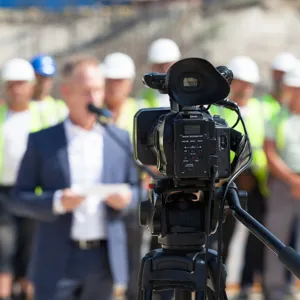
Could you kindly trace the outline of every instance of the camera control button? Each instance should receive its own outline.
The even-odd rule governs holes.
[[[227,136],[226,135],[222,135],[220,138],[220,145],[221,149],[223,149],[227,148],[227,144],[228,144],[227,140]]]

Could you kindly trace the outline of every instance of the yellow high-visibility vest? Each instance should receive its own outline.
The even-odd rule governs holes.
[[[115,123],[118,127],[125,130],[129,133],[131,140],[133,140],[133,132],[134,116],[139,109],[142,108],[148,107],[148,104],[143,100],[138,100],[138,101],[133,98],[128,98],[122,107],[118,118]]]
[[[47,96],[42,102],[38,101],[32,101],[31,103],[32,105],[36,105],[38,110],[40,111],[39,113],[40,119],[41,129],[47,128],[60,122],[64,121],[68,114],[68,109],[64,101],[62,100],[57,100],[50,96]],[[40,106],[42,104],[43,109],[42,110]]]

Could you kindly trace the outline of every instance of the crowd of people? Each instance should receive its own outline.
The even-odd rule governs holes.
[[[133,85],[136,73],[135,63],[127,54],[116,52],[105,56],[101,62],[95,57],[84,54],[72,55],[60,68],[60,85],[61,99],[54,99],[51,95],[53,80],[58,68],[54,59],[48,55],[38,55],[30,60],[15,58],[6,62],[1,71],[1,78],[4,90],[3,102],[0,107],[0,177],[0,300],[24,299],[47,300],[85,300],[121,298],[136,299],[136,284],[144,239],[138,216],[138,202],[146,198],[150,177],[139,172],[133,162],[112,136],[116,136],[128,148],[132,147],[134,114],[141,108],[170,107],[169,96],[145,87],[133,98]],[[285,243],[290,244],[297,238],[300,209],[300,138],[297,130],[300,126],[300,84],[300,61],[291,53],[283,52],[276,57],[271,65],[272,89],[260,98],[255,98],[255,88],[260,80],[259,67],[251,57],[237,56],[226,64],[233,72],[234,79],[231,85],[230,99],[238,104],[246,124],[253,150],[253,160],[249,169],[237,178],[236,183],[239,188],[248,192],[248,212]],[[283,300],[290,292],[291,280],[273,253],[265,248],[254,236],[249,235],[245,249],[239,299],[249,299],[254,281],[261,278],[265,300]],[[153,72],[166,73],[169,68],[182,57],[179,47],[171,39],[161,38],[150,44],[148,55],[149,67]],[[108,108],[112,114],[113,123],[103,127],[96,122],[96,116],[87,110],[87,104]],[[222,254],[226,263],[229,247],[236,225],[234,219],[228,214],[224,229]],[[210,111],[225,118],[231,127],[236,121],[236,116],[229,110],[213,106]],[[155,294],[156,299],[172,299],[172,290]],[[161,247],[153,237],[147,249],[154,249]],[[236,129],[242,132],[243,128],[239,122]],[[152,170],[159,175],[157,168],[152,166]]]

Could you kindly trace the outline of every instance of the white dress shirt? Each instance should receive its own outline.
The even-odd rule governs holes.
[[[1,180],[1,184],[4,185],[11,186],[15,184],[18,171],[21,161],[26,149],[28,137],[30,130],[30,119],[31,115],[29,110],[21,112],[13,112],[8,110],[5,121],[2,128],[3,132],[3,171]]]
[[[70,170],[70,175],[72,190],[76,191],[76,186],[89,185],[100,183],[102,174],[103,156],[103,129],[100,125],[96,124],[92,130],[85,130],[77,126],[68,119],[64,122],[68,147],[68,155]],[[86,241],[91,240],[105,239],[107,235],[106,230],[105,213],[105,209],[103,201],[97,197],[93,196],[89,196],[84,201],[73,213],[73,220],[71,232],[71,238],[74,240],[82,240]],[[65,213],[60,201],[61,199],[61,191],[57,191],[54,196],[54,211],[57,213]]]

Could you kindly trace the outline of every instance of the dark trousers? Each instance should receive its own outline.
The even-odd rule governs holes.
[[[13,214],[14,209],[12,200],[10,194],[11,187],[6,187],[0,186],[0,262],[0,273],[10,273],[17,279],[26,277],[27,269],[31,254],[31,246],[35,228],[35,224],[34,220],[17,216]]]
[[[106,300],[112,300],[113,282],[108,261],[108,253],[106,243],[104,243],[101,247],[87,250],[81,250],[75,246],[73,247],[66,274],[57,284],[56,289],[54,292],[54,297],[48,299],[41,293],[35,296],[34,300],[99,300],[97,299]]]
[[[241,287],[252,286],[254,278],[255,273],[263,275],[263,262],[264,244],[256,237],[253,234],[249,233],[246,245],[244,257],[244,265],[242,273]],[[259,223],[264,223],[265,205],[266,205],[264,197],[261,194],[258,188],[257,188],[249,194],[248,207],[248,213],[256,219]]]

